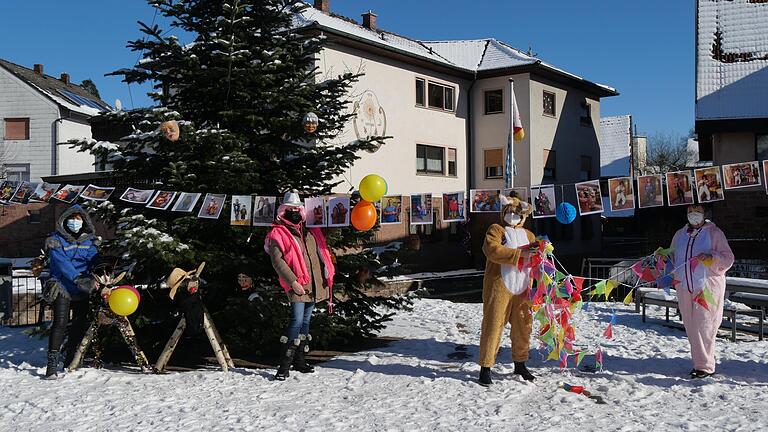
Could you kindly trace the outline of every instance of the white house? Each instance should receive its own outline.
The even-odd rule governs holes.
[[[94,157],[86,153],[78,153],[66,144],[69,139],[91,138],[91,129],[87,120],[102,111],[108,110],[109,106],[80,87],[71,83],[69,75],[64,73],[58,78],[45,75],[43,65],[37,64],[31,69],[0,59],[0,133],[3,159],[2,163],[7,167],[7,178],[14,180],[40,181],[45,176],[94,171]]]

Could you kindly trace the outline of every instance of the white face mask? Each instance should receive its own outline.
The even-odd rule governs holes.
[[[703,222],[704,220],[704,216],[702,213],[698,212],[692,212],[687,214],[687,219],[689,223],[693,226],[697,226]]]
[[[519,225],[522,220],[522,218],[518,215],[510,213],[509,213],[504,216],[504,221],[509,225],[513,227],[515,227]]]

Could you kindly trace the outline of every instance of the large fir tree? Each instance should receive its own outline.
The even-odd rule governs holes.
[[[307,5],[287,0],[148,0],[170,23],[172,30],[140,23],[144,38],[129,43],[130,48],[143,54],[139,65],[116,72],[128,83],[153,83],[156,107],[108,114],[97,120],[116,130],[128,128],[133,131],[117,145],[81,143],[82,148],[109,160],[116,176],[131,185],[174,191],[244,195],[253,194],[281,196],[284,191],[297,190],[305,196],[329,194],[340,174],[357,159],[356,153],[379,146],[386,137],[342,143],[335,139],[352,117],[348,108],[350,90],[358,77],[350,72],[329,79],[316,67],[323,39],[292,30],[292,17]],[[252,275],[261,297],[254,302],[233,295],[219,305],[226,312],[218,315],[225,338],[234,345],[258,347],[276,338],[287,317],[284,295],[276,290],[274,273],[262,246],[266,229],[231,227],[226,207],[220,220],[197,219],[196,215],[153,210],[117,203],[100,205],[96,213],[116,227],[116,239],[108,244],[111,251],[135,262],[134,278],[154,286],[174,267],[192,268],[204,260],[207,264],[204,276],[208,283],[209,299],[235,292],[236,274],[244,270]],[[357,291],[365,281],[355,276],[361,268],[377,264],[370,252],[338,257],[337,297],[349,299],[336,307],[337,315],[319,320],[318,334],[346,339],[368,335],[380,328],[388,316],[377,312],[376,305],[398,306],[398,300],[370,299]],[[355,247],[368,236],[345,228],[329,237],[331,247]],[[147,300],[140,311],[153,322],[159,322],[167,311],[161,302]],[[181,129],[179,141],[169,141],[158,129],[160,123],[176,119]],[[321,119],[316,133],[306,133],[301,120],[307,112],[315,112]],[[193,40],[182,45],[177,37],[167,34],[174,30]]]

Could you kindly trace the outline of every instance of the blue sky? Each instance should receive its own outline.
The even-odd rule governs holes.
[[[380,28],[420,39],[466,39],[494,37],[524,50],[530,46],[545,61],[591,80],[616,87],[622,95],[602,101],[602,116],[632,113],[640,132],[651,134],[655,132],[687,133],[694,123],[694,40],[695,2],[691,0],[654,0],[632,1],[610,0],[542,0],[532,1],[510,0],[418,0],[331,0],[331,8],[334,12],[360,20],[360,14],[370,9],[377,13]],[[138,56],[125,47],[126,41],[140,37],[137,21],[152,22],[155,11],[142,0],[92,0],[35,2],[27,0],[1,0],[0,8],[3,24],[0,29],[0,57],[30,67],[35,63],[43,63],[47,74],[56,76],[67,71],[76,83],[88,78],[95,81],[105,101],[111,104],[119,97],[126,108],[150,104],[146,89],[134,86],[130,89],[116,77],[104,77],[105,73],[134,64]]]

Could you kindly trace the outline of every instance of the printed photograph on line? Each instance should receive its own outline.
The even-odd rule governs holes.
[[[275,219],[276,205],[276,197],[254,195],[252,198],[254,205],[252,224],[254,226],[271,226]]]
[[[183,192],[179,194],[179,198],[176,202],[171,211],[178,212],[192,212],[202,193],[191,193]]]
[[[207,193],[204,199],[201,207],[198,213],[198,218],[214,219],[218,219],[222,211],[224,202],[226,198],[227,194],[215,194]]]
[[[556,208],[555,187],[552,185],[546,185],[548,186],[531,187],[531,195],[533,202],[533,218],[541,218],[556,217]]]
[[[30,202],[48,202],[53,196],[56,192],[60,186],[60,184],[52,184],[44,182],[39,184],[33,193],[29,198]]]
[[[499,199],[500,189],[487,189],[483,190],[470,190],[471,202],[471,212],[479,213],[484,212],[500,212],[500,203]]]
[[[306,227],[323,227],[327,226],[326,213],[326,201],[324,197],[305,198],[306,220]]]
[[[0,202],[8,202],[13,197],[15,192],[18,187],[18,182],[8,180],[4,180],[0,185]]]
[[[618,178],[612,178],[608,180],[608,184],[610,201],[610,207],[611,211],[617,211],[633,209],[635,206],[635,198],[633,182],[630,177],[620,177]]]
[[[578,202],[579,213],[582,216],[604,212],[603,207],[600,184],[599,180],[593,180],[575,184],[575,188]]]
[[[144,190],[132,188],[129,188],[121,195],[120,200],[131,203],[136,204],[140,204],[144,205],[148,204],[155,192],[155,190]]]
[[[38,183],[33,183],[25,181],[21,181],[19,185],[14,194],[11,200],[11,202],[22,204],[28,203],[30,198],[38,186]]]
[[[171,191],[158,191],[146,207],[148,208],[160,210],[167,210],[171,205],[173,201],[177,194],[177,192]]]
[[[114,191],[115,187],[102,187],[90,184],[80,193],[80,198],[95,201],[106,201],[111,195]]]
[[[462,191],[444,194],[443,193],[442,202],[442,218],[443,222],[459,222],[465,220],[465,193]]]
[[[668,201],[669,206],[688,205],[694,203],[693,192],[693,184],[691,171],[680,171],[676,172],[671,172],[666,174],[667,185],[666,185]]]
[[[345,227],[350,225],[350,217],[351,213],[350,204],[350,196],[341,196],[339,197],[329,197],[327,206],[328,210],[328,227]]]
[[[722,168],[725,189],[735,189],[762,185],[759,166],[759,164],[756,160],[751,162],[724,165]]]
[[[697,197],[700,203],[719,201],[724,199],[723,185],[720,168],[721,167],[717,166],[715,167],[710,167],[697,169],[694,171]]]
[[[236,226],[250,226],[251,222],[251,195],[232,195],[231,212],[231,225]]]
[[[74,202],[80,194],[84,187],[80,185],[74,185],[68,184],[54,194],[53,199],[68,203]]]
[[[662,184],[663,186],[662,175],[646,175],[637,177],[637,186],[638,208],[644,208],[658,207],[664,205]]]
[[[503,194],[508,197],[516,197],[521,200],[530,203],[529,189],[525,187],[513,187],[515,188],[503,189]]]
[[[391,224],[397,224],[402,223],[402,196],[399,195],[395,196],[384,196],[380,201],[380,208],[379,212],[380,216],[380,222],[382,225]]]
[[[410,223],[413,225],[427,225],[433,223],[432,212],[432,194],[417,194],[413,195],[410,195]]]

